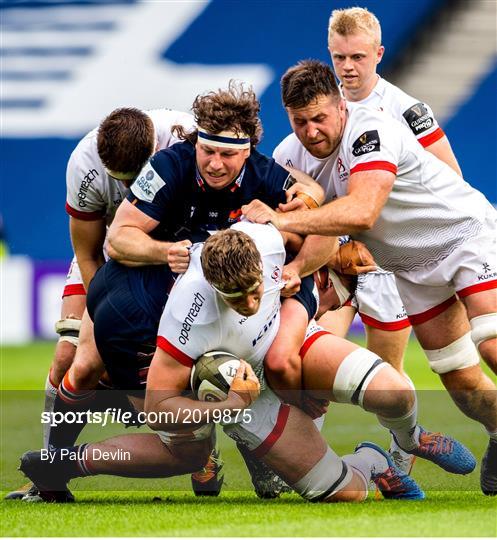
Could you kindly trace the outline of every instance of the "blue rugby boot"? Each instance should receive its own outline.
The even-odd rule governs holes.
[[[379,446],[371,442],[363,442],[356,447],[356,452],[362,448],[372,449],[380,454],[384,457],[387,463],[387,468],[382,471],[372,470],[371,478],[385,499],[415,500],[421,500],[425,499],[425,495],[423,491],[413,479],[395,465],[390,455]]]
[[[435,432],[426,431],[419,425],[420,432],[419,435],[419,443],[418,447],[408,451],[410,453],[418,457],[431,461],[446,471],[451,473],[465,475],[471,473],[475,468],[477,463],[475,458],[471,452],[461,443],[452,437]]]

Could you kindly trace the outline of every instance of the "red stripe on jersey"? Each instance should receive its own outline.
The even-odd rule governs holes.
[[[388,322],[379,321],[374,318],[364,314],[360,313],[359,314],[364,324],[369,326],[375,328],[387,331],[395,331],[403,329],[411,326],[411,325],[407,316],[404,318],[396,321]]]
[[[440,139],[445,136],[445,134],[443,130],[439,127],[435,131],[428,135],[419,138],[418,141],[421,145],[425,148],[431,145]]]
[[[285,404],[281,404],[280,407],[275,425],[273,429],[263,442],[251,452],[254,457],[258,458],[262,458],[272,447],[277,441],[281,435],[286,425],[288,418],[290,410],[289,405]]]
[[[177,361],[186,367],[191,368],[194,363],[193,359],[181,351],[172,344],[167,340],[161,336],[158,336],[157,341],[157,346],[164,351],[169,354]]]
[[[67,213],[71,216],[78,219],[85,221],[93,221],[101,219],[104,217],[104,212],[100,211],[88,212],[82,212],[77,210],[73,208],[66,202],[65,208]]]
[[[446,310],[453,304],[457,301],[456,297],[453,296],[448,299],[442,303],[424,312],[412,315],[408,315],[409,320],[412,325],[416,325],[421,324],[428,321],[432,319]]]
[[[370,161],[372,162],[361,163],[352,168],[349,175],[359,172],[374,170],[383,170],[391,172],[394,174],[397,174],[397,166],[392,163],[385,161]]]
[[[324,330],[320,330],[310,336],[309,337],[309,338],[305,340],[299,352],[299,354],[302,360],[309,349],[316,340],[320,337],[327,334],[331,334],[332,333]]]
[[[458,296],[461,298],[483,291],[492,289],[497,288],[497,280],[491,280],[484,282],[469,286],[457,292]]]
[[[86,291],[83,284],[69,284],[64,287],[62,298],[63,297],[75,295],[86,295]]]

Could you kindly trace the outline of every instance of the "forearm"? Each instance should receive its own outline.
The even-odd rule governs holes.
[[[462,172],[452,149],[449,141],[445,135],[444,137],[427,147],[425,149],[431,153],[439,159],[444,162],[456,172],[460,176],[462,176]]]
[[[304,341],[308,320],[307,311],[301,303],[293,298],[283,300],[280,312],[281,317],[279,330],[265,357],[265,375],[272,389],[286,401],[298,405],[300,400],[301,390],[303,386],[302,375],[302,362],[299,353]]]
[[[164,431],[181,429],[190,426],[200,426],[211,422],[219,423],[222,419],[242,411],[242,407],[238,408],[232,406],[229,400],[218,402],[199,401],[183,396],[174,396],[158,401],[150,406],[146,406],[149,427],[155,431]]]
[[[317,209],[291,212],[278,214],[277,224],[277,228],[284,231],[307,235],[313,234],[314,235],[337,236],[358,233],[370,228],[374,222],[376,216],[367,213],[365,208],[356,204],[350,196],[344,196]]]
[[[289,366],[286,371],[278,371],[278,372],[266,370],[266,376],[268,383],[271,388],[284,402],[300,407],[301,405],[301,399],[302,379],[300,365],[299,363],[299,367],[293,366]]]
[[[302,277],[309,275],[327,263],[331,257],[335,255],[338,249],[338,240],[336,236],[328,237],[312,235],[306,237],[301,249],[293,261],[286,266],[294,270]]]
[[[122,226],[117,229],[109,236],[108,245],[108,253],[110,257],[125,265],[132,266],[142,266],[168,263],[168,251],[172,243],[160,241],[153,239],[146,233],[136,227],[128,226]]]
[[[101,257],[88,257],[76,255],[85,290],[88,291],[88,287],[96,272],[105,262],[105,259],[102,252]]]
[[[325,198],[325,194],[323,189],[318,182],[315,181],[312,177],[305,173],[292,167],[285,167],[297,182],[297,184],[289,188],[288,192],[294,195],[301,190],[311,196],[318,205],[322,204]]]

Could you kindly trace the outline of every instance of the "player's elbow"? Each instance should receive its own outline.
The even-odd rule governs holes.
[[[272,350],[270,349],[265,359],[265,368],[266,374],[270,380],[277,381],[283,381],[291,374],[300,371],[300,358],[297,352],[287,351],[279,349]]]
[[[156,405],[152,402],[150,402],[146,397],[144,405],[145,424],[153,431],[160,431],[163,427],[160,421],[160,415]]]
[[[109,238],[109,241],[106,247],[108,256],[112,259],[116,260],[120,260],[119,253],[111,243]]]
[[[366,231],[372,229],[377,219],[377,214],[375,211],[364,209],[355,224],[356,229],[360,231]]]

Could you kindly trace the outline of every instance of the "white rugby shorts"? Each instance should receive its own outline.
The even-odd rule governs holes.
[[[283,432],[287,422],[290,409],[289,405],[282,403],[276,394],[267,386],[259,396],[245,411],[247,416],[250,415],[250,420],[224,426],[224,430],[227,435],[234,440],[243,444],[252,452],[254,456],[260,458],[268,452],[279,438]]]
[[[181,430],[166,432],[168,431],[157,431],[156,433],[164,444],[180,444],[198,441],[207,439],[211,437],[216,425],[212,424],[205,424],[197,428],[193,429],[186,428]]]
[[[412,325],[420,324],[433,318],[444,311],[457,300],[455,294],[460,298],[487,290],[497,289],[497,255],[496,220],[497,212],[488,216],[484,228],[479,235],[468,240],[437,265],[430,266],[424,269],[396,274],[397,287]]]
[[[78,263],[75,256],[74,256],[71,262],[68,272],[63,292],[62,297],[74,295],[86,295],[86,291],[83,282]]]
[[[395,277],[391,272],[387,272],[383,270],[363,274],[358,277],[358,282],[355,294],[347,305],[350,305],[357,310],[362,321],[365,325],[387,331],[396,331],[410,326],[404,306],[397,289]]]

